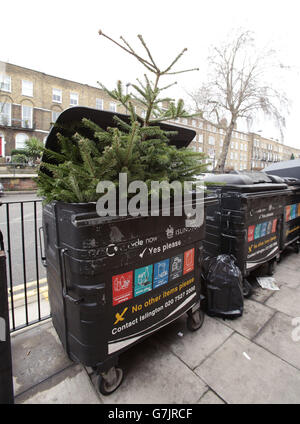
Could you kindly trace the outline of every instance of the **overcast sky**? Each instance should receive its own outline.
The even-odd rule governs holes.
[[[185,47],[189,48],[177,68],[199,67],[201,71],[177,76],[178,84],[175,95],[184,96],[186,92],[196,89],[205,77],[207,56],[210,46],[218,44],[230,30],[240,27],[255,31],[257,43],[261,46],[268,45],[276,49],[283,63],[291,66],[293,71],[284,83],[284,87],[292,102],[291,112],[287,120],[287,127],[285,133],[285,144],[300,148],[299,114],[300,110],[300,60],[299,47],[300,33],[298,0],[253,0],[249,1],[233,0],[188,0],[184,1],[174,0],[116,0],[112,1],[90,0],[53,0],[49,1],[31,0],[11,0],[2,2],[0,31],[1,37],[0,60],[79,82],[97,86],[97,80],[112,89],[119,78],[124,82],[134,82],[136,77],[141,77],[144,70],[135,60],[97,34],[99,29],[117,40],[121,34],[134,46],[138,46],[136,35],[141,33],[149,45],[157,62],[166,65]],[[279,138],[279,133],[272,124],[264,122],[254,125],[252,131],[262,130],[261,134],[267,137]]]

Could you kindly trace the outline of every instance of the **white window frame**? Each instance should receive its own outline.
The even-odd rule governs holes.
[[[61,89],[53,88],[52,91],[52,102],[56,103],[60,103],[61,105],[62,101],[62,91]],[[59,100],[55,98],[55,97],[59,97]]]
[[[55,120],[57,120],[59,115],[60,115],[61,111],[52,110],[51,113],[51,120],[53,123],[57,121]]]
[[[8,75],[4,74],[0,74],[0,90],[8,92],[11,92],[11,77]],[[7,88],[5,87],[8,86]]]
[[[70,106],[77,106],[79,103],[79,94],[75,92],[70,92]]]
[[[15,137],[15,148],[17,149],[21,149],[25,148],[25,143],[29,138],[27,134],[21,133],[17,133]],[[22,136],[23,141],[18,141],[18,136]]]
[[[33,107],[28,105],[22,105],[21,112],[22,110],[22,127],[25,128],[32,128],[33,126]],[[30,112],[29,117],[24,115],[25,108],[30,108]],[[28,124],[26,124],[26,121],[28,121]]]
[[[209,138],[209,145],[215,145],[215,137],[210,135]]]
[[[25,96],[29,97],[33,97],[33,82],[28,80],[22,80],[22,95]]]
[[[5,125],[11,126],[11,103],[6,103],[0,102],[0,124]],[[4,110],[7,108],[7,111]],[[5,122],[6,120],[6,124]]]
[[[105,109],[104,108],[104,102],[102,98],[96,98],[96,109],[101,110]]]
[[[202,144],[203,142],[203,134],[198,134],[198,142]]]
[[[2,139],[2,143],[1,145],[2,149],[2,153],[1,153],[0,157],[4,157],[6,156],[5,153],[5,145],[6,143],[4,133],[0,132],[0,138]]]
[[[109,111],[113,112],[117,112],[117,103],[115,102],[110,102],[109,105]]]

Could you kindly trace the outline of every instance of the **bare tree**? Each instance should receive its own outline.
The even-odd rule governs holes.
[[[276,55],[274,50],[263,51],[259,52],[255,47],[254,41],[251,31],[240,31],[236,36],[219,47],[214,47],[213,51],[208,59],[209,75],[208,81],[199,89],[190,95],[195,103],[196,109],[203,117],[215,123],[226,131],[222,151],[218,159],[215,171],[223,173],[233,131],[239,119],[245,119],[249,125],[258,116],[262,114],[266,117],[274,120],[281,132],[285,125],[284,113],[288,111],[288,101],[285,94],[272,86],[268,77],[271,70],[273,74],[286,67],[276,61]]]

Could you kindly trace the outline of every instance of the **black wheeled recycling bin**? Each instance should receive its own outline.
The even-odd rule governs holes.
[[[102,217],[97,216],[95,203],[76,204],[72,203],[53,202],[43,207],[43,226],[49,297],[53,324],[66,351],[71,359],[96,369],[99,375],[98,383],[100,392],[107,395],[112,392],[121,384],[123,373],[117,366],[119,354],[184,314],[188,314],[188,329],[195,330],[201,327],[204,317],[203,313],[200,309],[200,268],[202,257],[202,240],[204,236],[205,219],[199,227],[185,227],[186,216]],[[62,113],[58,119],[59,124],[70,123],[86,117],[105,129],[113,124],[112,118],[114,114],[86,108],[72,108]],[[180,145],[188,144],[194,136],[194,131],[168,125],[163,126],[167,129],[178,131],[177,137],[170,142]],[[55,127],[48,136],[46,146],[57,149]],[[206,203],[216,202],[212,196]],[[125,121],[128,117],[122,115]]]
[[[300,180],[295,178],[282,177],[283,179],[288,186],[288,190],[287,190],[283,221],[281,243],[281,250],[285,250],[289,246],[293,247],[298,254],[299,252],[300,228]]]
[[[268,262],[268,273],[272,274],[276,258],[279,258],[282,223],[287,191],[287,185],[280,177],[270,176],[260,172],[251,172],[240,174],[213,174],[205,178],[209,190],[218,194],[219,200],[219,207],[208,208],[206,219],[206,235],[203,244],[206,256],[215,256],[222,253],[234,256],[244,278],[245,297],[251,288],[246,278],[252,271]]]

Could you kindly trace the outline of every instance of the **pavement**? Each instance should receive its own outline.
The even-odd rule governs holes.
[[[70,362],[61,345],[50,320],[12,334],[13,367],[15,400],[17,404],[43,403],[78,404],[225,404],[300,404],[300,280],[299,273],[300,255],[290,252],[284,256],[274,275],[279,291],[264,290],[256,284],[252,297],[245,301],[243,316],[233,321],[214,318],[206,316],[203,326],[197,331],[192,333],[187,330],[185,317],[181,318],[121,355],[120,364],[125,373],[125,379],[119,389],[109,396],[104,396],[99,393],[95,385],[96,377],[92,369]]]

